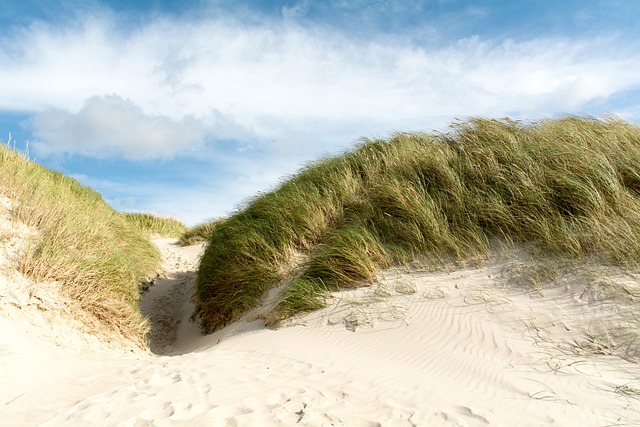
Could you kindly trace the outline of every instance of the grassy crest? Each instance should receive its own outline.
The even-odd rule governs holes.
[[[194,244],[200,242],[207,242],[213,230],[225,221],[225,218],[221,218],[204,222],[186,230],[179,236],[179,241],[182,246],[186,246]]]
[[[141,230],[151,235],[157,235],[169,237],[179,237],[186,233],[188,229],[185,225],[176,219],[159,217],[149,213],[125,213],[124,216],[127,221]]]
[[[206,330],[213,331],[259,303],[265,292],[287,279],[286,268],[301,251],[309,256],[299,275],[288,281],[281,294],[276,314],[285,316],[320,307],[327,291],[359,285],[374,278],[381,268],[418,259],[436,264],[487,256],[493,239],[532,243],[542,253],[579,258],[591,257],[602,261],[636,268],[640,262],[640,128],[615,119],[601,120],[571,117],[530,123],[502,120],[475,119],[454,124],[449,134],[398,134],[389,140],[366,140],[352,152],[311,164],[274,191],[258,197],[213,230],[197,276],[198,308]]]
[[[147,276],[153,274],[160,265],[160,255],[148,238],[148,217],[142,224],[137,216],[126,216],[111,209],[104,201],[100,194],[59,173],[50,170],[30,161],[20,154],[0,144],[0,191],[14,202],[12,216],[37,230],[38,235],[21,261],[20,268],[23,273],[37,282],[46,281],[58,281],[63,293],[77,303],[76,309],[79,316],[88,314],[112,331],[116,331],[128,338],[142,343],[149,326],[138,310],[138,283]],[[166,222],[158,218],[155,223]]]

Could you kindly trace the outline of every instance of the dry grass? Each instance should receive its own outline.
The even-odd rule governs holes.
[[[19,265],[21,273],[37,282],[58,281],[63,295],[77,302],[78,317],[90,315],[108,329],[132,340],[142,343],[149,326],[138,310],[138,283],[154,273],[160,267],[160,255],[149,240],[147,226],[109,208],[99,194],[68,177],[38,165],[7,146],[0,144],[0,191],[13,201],[12,217],[38,231],[38,237],[32,240]]]
[[[125,220],[151,235],[157,235],[169,237],[179,237],[187,232],[187,227],[176,219],[159,217],[149,213],[124,213]]]

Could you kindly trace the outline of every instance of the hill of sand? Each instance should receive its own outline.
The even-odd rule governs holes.
[[[566,274],[544,289],[521,285],[517,273],[527,257],[518,254],[477,267],[433,272],[414,268],[387,270],[370,287],[336,293],[326,309],[268,327],[256,311],[213,335],[203,336],[189,318],[193,309],[193,278],[202,246],[180,247],[169,238],[154,241],[164,254],[166,277],[156,280],[142,296],[141,307],[152,323],[151,354],[115,341],[96,340],[93,325],[69,320],[69,308],[52,283],[36,286],[15,271],[15,261],[32,231],[12,222],[4,212],[0,220],[0,419],[3,425],[87,426],[259,426],[297,425],[320,426],[518,426],[556,425],[577,426],[640,425],[640,370],[637,363],[638,319],[632,312],[639,280],[613,268]],[[625,298],[612,297],[612,290],[625,289]]]

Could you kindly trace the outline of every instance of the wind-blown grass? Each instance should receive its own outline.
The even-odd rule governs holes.
[[[179,237],[186,233],[188,229],[185,225],[176,219],[170,218],[159,217],[149,213],[125,213],[124,215],[126,220],[136,226],[141,230],[153,235],[157,235],[169,237]]]
[[[201,223],[183,232],[179,237],[179,241],[182,246],[186,246],[194,244],[200,242],[207,242],[213,230],[225,221],[224,217],[219,219],[215,219]]]
[[[137,216],[126,216],[110,208],[99,193],[81,185],[75,180],[30,161],[22,155],[0,143],[0,192],[13,200],[12,217],[37,230],[37,237],[31,242],[31,246],[20,262],[19,268],[24,274],[37,282],[58,281],[63,295],[76,302],[74,314],[80,317],[88,314],[109,330],[114,331],[141,344],[149,327],[138,308],[138,283],[154,273],[160,266],[160,255],[148,238],[149,217],[142,224]],[[158,219],[150,221],[156,225],[167,221]]]
[[[285,316],[320,306],[327,290],[358,286],[374,278],[381,268],[418,259],[436,264],[490,256],[491,241],[531,242],[540,253],[587,259],[637,268],[640,260],[640,129],[615,118],[600,120],[589,118],[570,117],[531,123],[503,120],[475,119],[454,124],[449,134],[398,134],[388,140],[365,140],[352,152],[313,163],[272,192],[260,196],[213,230],[197,276],[198,307],[205,330],[213,331],[259,303],[264,293],[285,278],[281,272],[299,251],[310,255],[299,276],[285,286],[276,313]]]

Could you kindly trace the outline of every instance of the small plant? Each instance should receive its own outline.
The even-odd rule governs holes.
[[[502,274],[507,280],[510,285],[525,289],[529,292],[542,296],[542,291],[545,286],[556,281],[560,276],[560,266],[557,261],[553,261],[549,259],[539,259],[535,261],[515,264]]]
[[[298,278],[287,288],[276,310],[280,317],[288,317],[297,314],[316,310],[324,307],[326,298],[330,295],[326,287],[321,281],[303,278]]]

